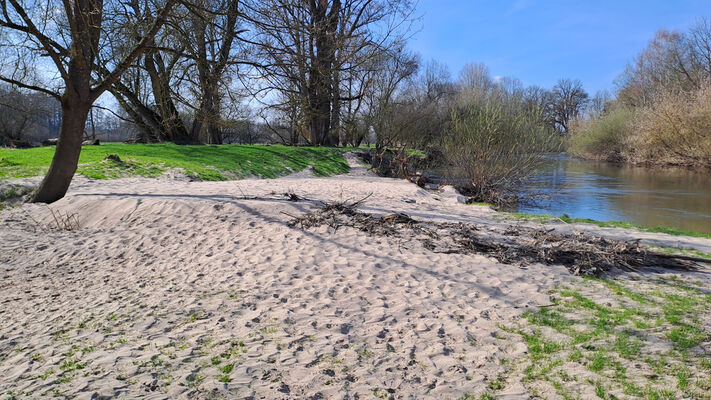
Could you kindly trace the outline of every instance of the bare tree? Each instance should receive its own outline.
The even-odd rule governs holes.
[[[692,68],[697,71],[705,79],[711,78],[711,19],[707,18],[700,18],[690,31],[687,37],[687,41],[690,51],[691,56]]]
[[[269,107],[263,108],[260,113],[266,127],[270,131],[285,145],[298,145],[302,139],[308,136],[300,101],[299,97],[294,95],[292,91],[282,91],[277,94],[277,101]]]
[[[229,66],[233,64],[233,48],[238,32],[236,31],[239,13],[239,0],[196,0],[194,4],[189,5],[189,24],[176,24],[186,44],[185,49],[186,55],[193,65],[197,73],[197,81],[190,79],[191,74],[186,74],[185,78],[191,81],[195,86],[195,97],[197,101],[191,134],[193,140],[208,143],[222,143],[219,126],[220,114],[220,97],[219,88],[224,78],[224,74]],[[203,130],[206,130],[206,135],[200,141]]]
[[[113,86],[110,90],[129,117],[141,130],[137,141],[144,142],[169,141],[176,143],[189,143],[193,142],[177,107],[175,93],[176,79],[185,47],[184,41],[175,39],[184,37],[184,32],[176,32],[176,27],[185,21],[187,12],[184,8],[174,7],[166,18],[165,28],[154,39],[151,45],[146,50]],[[126,3],[140,20],[150,19],[152,11],[149,3],[143,3],[137,0],[131,0]],[[120,57],[127,49],[120,46],[113,46],[114,57]],[[129,30],[126,35],[140,35],[140,32]]]
[[[675,95],[679,93],[697,91],[703,88],[711,78],[711,21],[703,18],[698,20],[689,32],[681,32],[661,30],[656,33],[654,37],[647,46],[625,70],[616,83],[619,89],[618,98],[626,105],[634,107],[648,106],[655,102],[655,97],[667,94]]]
[[[41,140],[55,133],[54,120],[57,102],[54,98],[41,93],[17,89],[8,84],[1,84],[0,89],[0,145],[11,146],[27,146],[31,140]]]
[[[62,104],[62,120],[59,139],[53,159],[45,178],[31,197],[31,201],[50,203],[62,198],[67,191],[77,167],[85,127],[89,111],[98,97],[111,88],[121,75],[146,49],[161,28],[175,0],[169,0],[154,12],[156,16],[149,25],[135,23],[134,15],[126,10],[120,2],[96,0],[63,0],[60,4],[53,1],[41,2],[34,0],[2,0],[0,4],[0,35],[3,39],[2,54],[7,61],[0,68],[0,80],[22,88],[36,90],[55,97]],[[124,39],[133,43],[121,59],[109,58],[104,50],[115,37],[110,36],[128,25],[132,25],[141,30],[142,34]],[[49,77],[38,76],[30,62],[47,56],[56,75]]]
[[[558,130],[562,133],[567,133],[569,129],[569,124],[574,118],[578,116],[588,100],[588,93],[583,89],[582,82],[578,80],[561,79],[552,89],[549,107],[553,122]]]
[[[342,103],[357,100],[352,97],[343,96],[344,90],[340,87],[345,78],[357,70],[366,73],[370,65],[369,60],[399,42],[403,34],[408,31],[409,17],[412,7],[409,0],[386,1],[382,0],[271,0],[249,2],[248,12],[257,32],[251,40],[255,48],[258,62],[254,64],[258,71],[263,91],[287,91],[298,98],[309,128],[309,141],[315,145],[337,145],[339,141],[338,132],[332,132],[334,125],[339,126]]]

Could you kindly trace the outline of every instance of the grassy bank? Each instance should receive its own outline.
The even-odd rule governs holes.
[[[582,223],[593,224],[602,227],[610,227],[630,229],[635,229],[646,232],[655,233],[662,233],[679,236],[687,236],[705,238],[711,238],[711,233],[700,232],[663,226],[653,227],[649,227],[637,225],[622,221],[599,221],[591,219],[577,218],[572,218],[565,215],[558,217],[545,215],[518,213],[506,213],[506,215],[519,220],[540,222],[542,223],[558,221],[570,224],[573,223]]]
[[[182,169],[185,174],[203,180],[219,181],[253,176],[264,178],[272,178],[303,170],[310,167],[316,176],[324,176],[345,173],[350,169],[342,156],[343,150],[330,148],[251,145],[210,145],[180,146],[172,144],[134,144],[109,143],[98,146],[84,146],[79,161],[78,174],[97,179],[110,179],[133,176],[157,177],[170,169]],[[8,149],[0,148],[0,179],[18,178],[42,175],[51,163],[55,147],[42,147],[29,149]],[[117,155],[120,161],[106,159],[108,155]]]

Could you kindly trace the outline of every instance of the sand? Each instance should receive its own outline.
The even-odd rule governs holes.
[[[37,225],[52,225],[53,218],[45,205],[26,205],[0,212],[0,393],[27,394],[31,397],[122,398],[455,398],[481,394],[511,361],[526,355],[527,347],[520,338],[502,334],[500,326],[519,318],[524,311],[550,304],[548,293],[557,286],[581,281],[561,266],[505,265],[483,256],[432,253],[417,243],[367,235],[349,228],[304,230],[287,226],[291,215],[300,215],[318,207],[318,201],[358,200],[371,194],[360,209],[377,214],[403,212],[417,219],[482,224],[511,224],[488,207],[463,205],[453,188],[430,192],[405,181],[375,177],[357,165],[348,175],[318,179],[305,172],[280,179],[219,182],[191,182],[173,179],[76,180],[66,197],[50,208],[77,217],[80,230],[43,232]],[[711,252],[711,240],[644,233],[642,238],[651,243],[683,245]],[[527,398],[527,391],[520,378],[510,378],[497,394],[501,398]],[[556,230],[592,230],[614,237],[640,237],[639,232],[560,224]],[[291,203],[282,193],[294,193],[307,200]]]

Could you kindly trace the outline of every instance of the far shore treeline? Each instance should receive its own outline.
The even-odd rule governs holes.
[[[690,32],[660,32],[617,82],[618,92],[589,95],[579,80],[561,78],[553,88],[525,87],[517,78],[493,78],[485,64],[470,63],[454,78],[444,64],[424,61],[408,49],[408,40],[418,29],[412,1],[329,0],[325,1],[269,0],[165,0],[151,3],[75,0],[79,7],[68,8],[71,2],[24,0],[1,5],[0,24],[0,145],[19,147],[59,136],[53,161],[42,183],[30,200],[49,203],[63,197],[76,170],[83,140],[90,139],[144,143],[172,142],[178,144],[268,143],[320,146],[374,146],[369,159],[377,173],[413,179],[414,168],[435,167],[477,201],[501,203],[511,200],[510,192],[540,167],[543,153],[567,150],[578,156],[628,162],[710,167],[711,33],[709,21],[702,18]]]
[[[674,165],[697,168],[711,168],[711,19],[701,19],[686,32],[659,31],[648,45],[627,68],[616,83],[618,90],[615,97],[606,101],[600,112],[573,120],[569,150],[572,154],[593,159],[659,166]]]

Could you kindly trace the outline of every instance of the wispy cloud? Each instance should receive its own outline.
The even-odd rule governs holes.
[[[514,2],[514,4],[507,10],[506,14],[512,14],[524,11],[529,8],[532,4],[532,0],[518,0]]]

